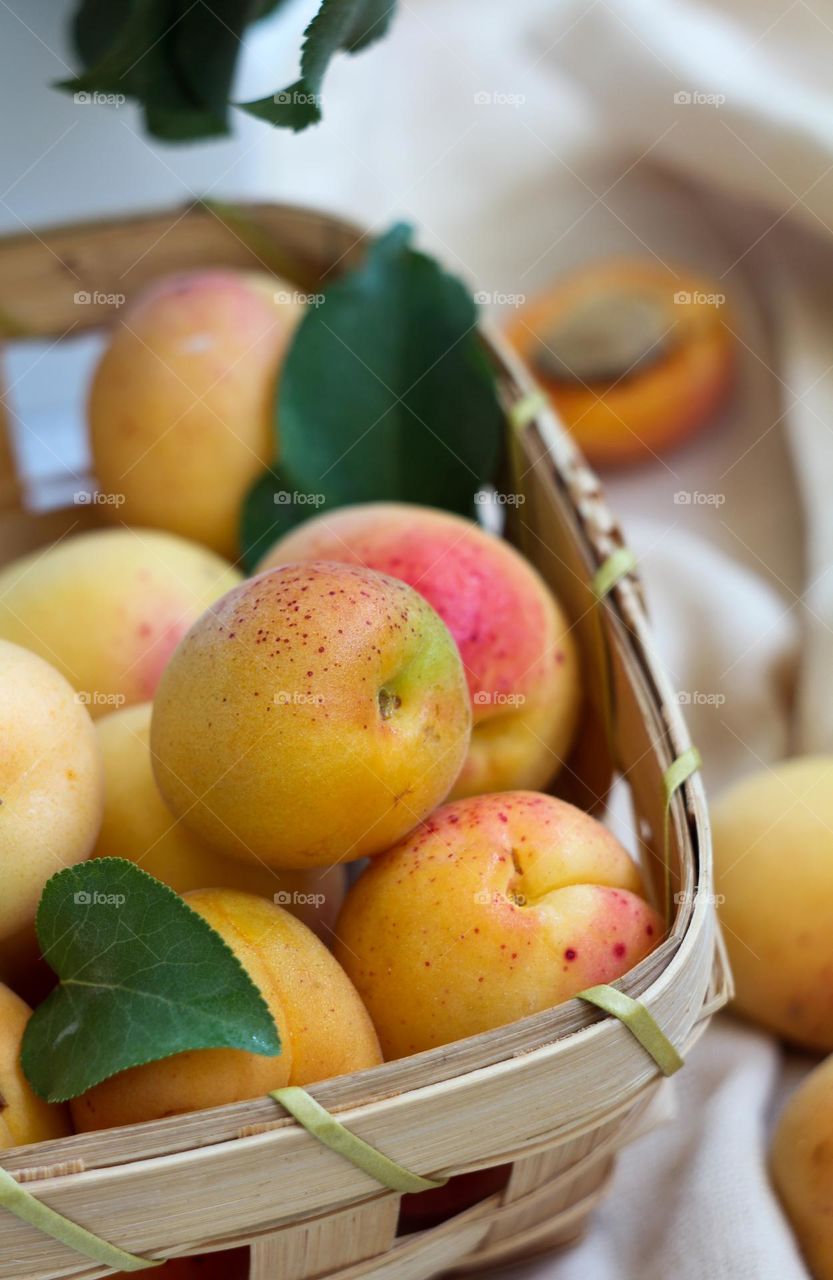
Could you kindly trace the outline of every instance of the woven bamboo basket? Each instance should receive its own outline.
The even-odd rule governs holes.
[[[380,1067],[313,1085],[309,1092],[350,1130],[414,1173],[435,1177],[509,1165],[504,1187],[436,1227],[398,1235],[400,1197],[324,1146],[268,1098],[143,1124],[0,1152],[0,1165],[41,1202],[128,1252],[156,1260],[249,1245],[251,1280],[423,1278],[497,1267],[576,1240],[606,1188],[616,1151],[669,1113],[670,1083],[623,1023],[578,999],[505,1027]],[[512,491],[524,495],[506,531],[548,580],[575,623],[588,693],[581,736],[556,788],[568,799],[601,813],[612,779],[629,790],[640,861],[656,902],[671,901],[667,937],[616,986],[641,1002],[683,1058],[731,990],[712,907],[712,869],[706,804],[696,771],[667,800],[666,772],[691,747],[677,701],[655,659],[639,581],[624,562],[600,595],[598,573],[624,545],[596,481],[515,358],[493,337],[485,338],[514,428],[506,451]],[[171,270],[210,265],[281,267],[306,287],[320,288],[363,253],[362,235],[339,219],[293,207],[249,204],[247,235],[204,205],[0,240],[0,313],[7,336],[59,340],[109,321],[108,295],[131,294]],[[4,561],[97,521],[95,505],[35,513],[6,429],[0,432],[0,553]],[[104,1276],[112,1272],[0,1209],[0,1280]],[[92,296],[89,305],[76,305],[79,289]]]

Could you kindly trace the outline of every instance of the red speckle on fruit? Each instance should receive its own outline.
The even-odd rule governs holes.
[[[574,948],[570,947],[565,950],[564,954],[567,961],[574,961],[577,957],[577,952]]]
[[[623,958],[626,953],[626,947],[624,943],[620,942],[613,947],[613,954],[618,958]]]

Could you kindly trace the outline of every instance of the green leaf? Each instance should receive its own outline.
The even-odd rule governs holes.
[[[244,565],[250,573],[273,544],[295,524],[296,518],[292,505],[281,503],[280,494],[291,491],[273,467],[262,474],[251,488],[244,502],[241,517],[241,544],[244,549]]]
[[[211,7],[184,0],[121,0],[111,5],[108,0],[84,0],[76,16],[73,29],[75,43],[85,68],[82,74],[57,86],[75,92],[119,94],[134,98],[143,108],[148,132],[169,141],[208,137],[228,133],[228,104],[233,76],[245,30],[258,14],[257,0],[212,0]]]
[[[399,225],[372,246],[363,265],[330,284],[320,305],[310,308],[298,328],[282,368],[277,397],[278,466],[253,489],[242,511],[241,542],[248,565],[289,526],[322,509],[353,502],[397,500],[436,506],[471,515],[475,491],[496,477],[503,439],[503,420],[493,373],[476,327],[476,306],[468,290],[429,257],[409,247],[410,228]],[[282,488],[315,497],[316,502],[293,500],[279,513],[270,497],[276,483]]]
[[[288,3],[288,0],[259,0],[256,9],[255,20],[258,21],[269,17],[275,12]]]
[[[127,25],[134,7],[133,0],[83,0],[78,9],[72,22],[72,38],[75,49],[85,70],[90,69],[104,58],[113,45],[117,44]]]
[[[301,59],[301,76],[293,84],[269,97],[238,104],[247,112],[276,126],[288,127],[298,132],[321,119],[321,91],[325,73],[333,56],[340,51],[355,53],[382,37],[386,33],[394,12],[396,0],[322,0],[321,7],[306,30]]]
[[[256,16],[257,4],[252,0],[211,0],[211,5],[189,5],[181,19],[166,36],[169,64],[175,71],[180,92],[171,96],[165,108],[165,126],[168,138],[228,133],[228,106],[234,73],[246,29]],[[184,109],[190,103],[190,114]],[[160,76],[165,69],[160,65]],[[150,125],[150,107],[147,120]]]
[[[74,43],[83,67],[82,73],[56,86],[71,92],[127,96],[142,106],[148,132],[170,142],[218,136],[229,132],[228,110],[231,88],[242,41],[250,25],[273,12],[285,0],[213,0],[210,5],[189,0],[81,0],[72,25]],[[353,54],[384,34],[389,24],[396,0],[322,0],[321,8],[305,32],[299,81],[284,91],[262,100],[240,104],[247,112],[274,125],[300,129],[320,119],[320,90],[329,61],[339,49]]]
[[[105,857],[60,871],[46,883],[37,915],[37,933],[43,955],[61,982],[31,1017],[24,1035],[21,1059],[26,1078],[40,1096],[54,1103],[76,1097],[103,1080],[129,1068],[188,1050],[225,1047],[273,1057],[280,1052],[280,1039],[265,1000],[226,942],[180,896],[127,860]]]
[[[58,83],[56,87],[74,92],[120,93],[139,96],[143,91],[143,76],[139,68],[147,50],[163,33],[164,7],[159,0],[119,0],[110,8],[105,0],[84,0],[77,13],[73,25],[73,37],[84,67],[81,75]]]

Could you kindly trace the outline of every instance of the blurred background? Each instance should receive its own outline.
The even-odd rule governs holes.
[[[475,290],[491,324],[516,328],[526,307],[584,265],[611,258],[638,262],[687,289],[695,278],[708,293],[736,369],[732,391],[680,448],[657,447],[634,466],[599,459],[611,505],[640,561],[662,653],[678,688],[712,788],[796,752],[831,749],[833,720],[829,681],[833,613],[833,446],[833,248],[833,7],[828,0],[731,0],[714,4],[656,0],[401,0],[389,36],[355,58],[337,57],[325,78],[323,123],[296,136],[235,112],[231,139],[176,148],[147,138],[135,107],[78,102],[49,86],[76,70],[68,33],[72,5],[59,0],[0,0],[5,132],[0,190],[0,231],[14,233],[78,219],[177,205],[205,196],[295,201],[343,214],[376,233],[400,218],[416,224],[419,242]],[[593,1277],[804,1277],[805,1271],[767,1183],[764,1154],[768,1125],[779,1094],[805,1065],[756,1032],[724,1023],[698,1052],[699,1070],[680,1079],[681,1124],[669,1135],[658,1134],[622,1157],[615,1190],[581,1248],[523,1272],[566,1280]],[[98,339],[69,336],[60,348],[18,343],[7,365],[9,399],[16,412],[15,445],[29,472],[47,479],[63,466],[85,470],[82,404]],[[318,6],[310,0],[293,0],[255,27],[245,45],[234,96],[256,98],[295,78],[302,31]]]

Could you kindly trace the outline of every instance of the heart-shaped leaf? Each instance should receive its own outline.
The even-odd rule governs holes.
[[[125,859],[102,858],[62,870],[46,883],[37,914],[37,932],[43,954],[61,982],[33,1014],[25,1031],[21,1057],[25,1075],[38,1095],[54,1103],[76,1097],[103,1080],[129,1068],[188,1050],[229,1047],[275,1057],[281,1049],[278,1033],[264,998],[223,938],[175,892]]]

